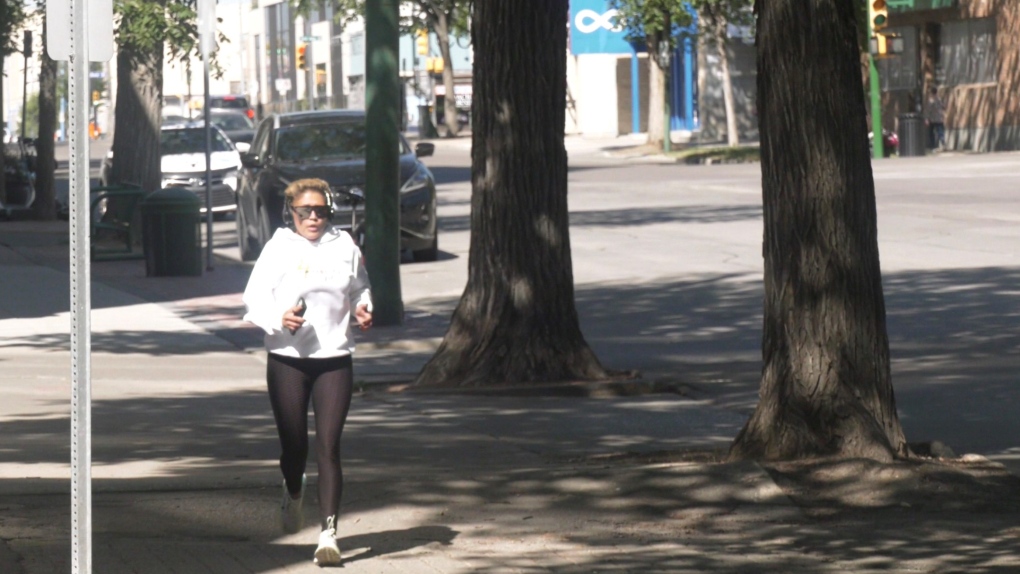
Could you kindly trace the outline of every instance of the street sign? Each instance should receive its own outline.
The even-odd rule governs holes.
[[[203,60],[206,61],[209,53],[212,51],[212,44],[216,27],[215,4],[215,0],[199,0],[198,5],[199,29],[200,51],[203,55]]]
[[[80,0],[86,3],[87,50],[89,61],[102,62],[109,61],[113,54],[113,0]],[[47,50],[50,58],[58,61],[71,59],[71,0],[46,0],[46,14],[48,31],[47,35]]]
[[[288,93],[291,89],[291,80],[288,78],[276,78],[274,84],[277,91],[283,94]]]
[[[570,0],[570,49],[572,54],[631,54],[633,50],[631,44],[627,40],[625,30],[615,21],[618,11],[611,8],[610,0]]]

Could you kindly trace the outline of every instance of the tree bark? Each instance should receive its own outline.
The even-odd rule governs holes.
[[[758,3],[758,106],[760,111],[764,222],[765,287],[762,379],[759,404],[731,447],[730,457],[778,460],[819,456],[858,457],[884,461],[909,453],[896,411],[889,365],[889,352],[878,249],[874,186],[868,149],[864,96],[859,79],[857,29],[853,3],[840,0],[771,0]]]
[[[447,137],[456,137],[460,131],[456,103],[453,65],[450,44],[450,15],[439,10],[436,15],[435,30],[439,48],[443,63],[442,77],[445,91],[444,102],[444,115],[447,132]]]
[[[141,186],[144,191],[155,191],[161,188],[160,140],[163,52],[163,42],[158,42],[159,49],[149,52],[120,47],[117,56],[117,89],[114,138],[112,146],[113,156],[111,183],[129,183]]]
[[[727,144],[731,147],[739,145],[739,136],[734,101],[734,97],[728,57],[726,26],[725,19],[716,30],[716,41],[720,58],[720,64],[723,86],[724,105],[727,129]]]
[[[56,218],[55,193],[55,182],[54,135],[56,124],[57,62],[50,58],[46,47],[48,30],[46,18],[43,18],[39,103],[39,127],[36,145],[37,157],[36,197],[33,206],[33,216],[40,220],[52,220]]]
[[[665,122],[667,89],[668,68],[663,68],[659,60],[656,56],[653,47],[659,42],[653,37],[648,37],[649,59],[649,87],[648,116],[648,133],[647,144],[661,148],[667,131]]]
[[[567,0],[491,0],[474,4],[472,37],[475,50],[472,149],[472,202],[468,281],[443,342],[417,378],[419,385],[459,387],[605,378],[606,373],[582,336],[575,307],[567,207],[567,158],[563,140],[565,125]]]
[[[6,152],[5,147],[0,148],[0,206],[6,206]],[[0,122],[6,126],[3,102],[4,102],[3,87],[4,82],[0,78]],[[3,67],[3,63],[6,59],[6,54],[0,52],[0,75],[4,72]]]

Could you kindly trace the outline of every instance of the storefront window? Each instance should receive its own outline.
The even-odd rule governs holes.
[[[980,83],[993,83],[997,81],[996,68],[997,54],[995,45],[996,27],[994,18],[985,18],[949,22],[942,25],[941,36],[941,44],[936,70],[936,80],[939,85],[950,86]]]

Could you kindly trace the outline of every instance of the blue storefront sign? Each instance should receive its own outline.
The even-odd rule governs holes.
[[[629,54],[634,50],[626,38],[626,31],[616,23],[616,10],[611,8],[609,0],[570,0],[570,46],[572,54]]]

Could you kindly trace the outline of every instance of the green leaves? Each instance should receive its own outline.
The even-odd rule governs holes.
[[[25,3],[21,0],[0,0],[0,58],[21,51],[21,35],[14,32],[20,32],[21,25],[26,18]]]
[[[192,57],[198,56],[198,17],[196,0],[115,0],[115,34],[119,49],[124,50],[130,54],[148,54],[165,48],[169,53],[171,60],[183,63],[186,67],[190,67]],[[223,70],[212,56],[209,63],[214,77],[221,77]],[[225,35],[218,33],[217,43],[229,42]]]

